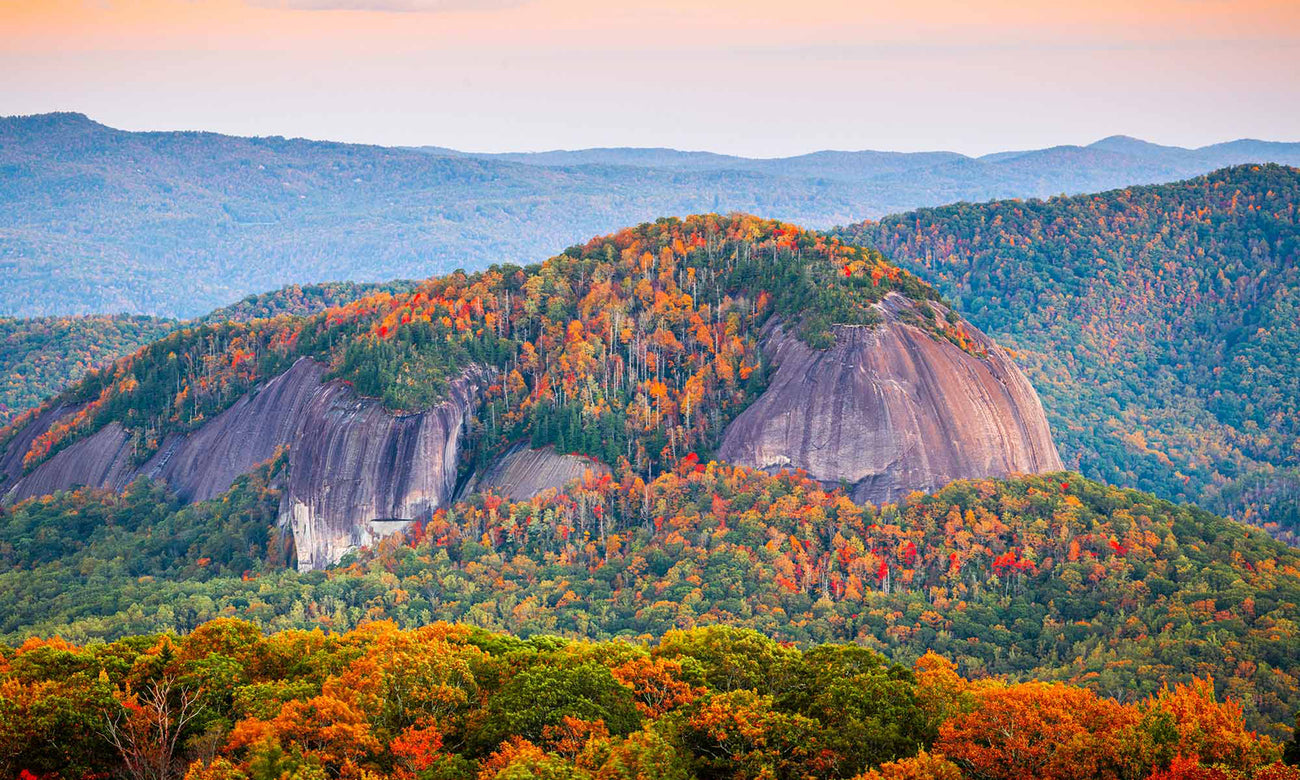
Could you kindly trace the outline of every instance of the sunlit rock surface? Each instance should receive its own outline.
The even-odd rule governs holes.
[[[911,304],[899,295],[890,295],[880,306],[885,322],[875,327],[836,327],[834,347],[816,351],[778,325],[766,332],[764,348],[776,367],[766,392],[727,427],[718,458],[740,465],[772,471],[800,469],[828,485],[847,483],[855,501],[892,502],[915,490],[932,491],[956,479],[1043,472],[1062,469],[1040,401],[1029,382],[1004,351],[968,323],[964,328],[987,356],[977,357],[900,320],[898,314]],[[948,311],[935,304],[941,316]]]

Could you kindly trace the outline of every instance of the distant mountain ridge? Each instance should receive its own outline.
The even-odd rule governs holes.
[[[534,152],[476,153],[437,147],[417,147],[426,153],[467,158],[503,160],[545,167],[568,167],[586,165],[611,165],[678,169],[690,167],[719,170],[735,169],[782,176],[795,175],[819,176],[845,181],[926,170],[958,179],[961,171],[978,170],[974,162],[993,170],[1025,169],[1047,161],[1075,159],[1117,169],[1126,166],[1183,179],[1218,168],[1250,162],[1279,162],[1291,164],[1300,160],[1300,144],[1241,139],[1194,148],[1161,145],[1124,135],[1113,135],[1085,146],[1061,145],[1040,149],[997,152],[974,157],[950,151],[905,152],[821,150],[794,156],[770,158],[751,158],[701,151],[683,151],[667,148],[612,147]]]
[[[1238,141],[1187,151],[1114,136],[1087,147],[1058,147],[972,158],[949,152],[818,152],[794,157],[761,160],[667,149],[595,149],[566,152],[484,155],[437,148],[393,148],[274,137],[246,138],[203,132],[126,132],[102,125],[78,113],[61,113],[0,119],[0,314],[27,316],[122,312],[188,318],[255,293],[291,284],[429,277],[460,267],[472,270],[503,262],[524,262],[594,234],[665,215],[741,210],[821,228],[949,202],[1044,196],[1179,179],[1238,162],[1300,163],[1300,144]]]

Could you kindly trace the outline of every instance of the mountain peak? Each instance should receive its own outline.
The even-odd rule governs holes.
[[[0,116],[0,130],[25,132],[46,133],[54,131],[85,130],[106,130],[110,128],[91,119],[82,112],[49,112],[40,114]]]
[[[1115,152],[1146,153],[1161,151],[1182,150],[1178,147],[1168,146],[1154,143],[1128,135],[1117,134],[1106,137],[1091,144],[1086,148],[1098,149]]]

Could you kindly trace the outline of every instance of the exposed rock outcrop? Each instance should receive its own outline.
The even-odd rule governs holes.
[[[77,405],[58,404],[43,409],[31,420],[14,434],[11,439],[0,448],[0,495],[8,491],[23,474],[23,461],[34,440],[57,421],[68,415],[76,413],[81,407]]]
[[[777,325],[765,333],[764,350],[777,367],[764,394],[727,426],[718,457],[742,466],[768,470],[801,469],[829,486],[847,482],[856,501],[893,502],[915,490],[932,491],[956,479],[1051,471],[1063,468],[1040,403],[1030,383],[1001,348],[971,326],[964,326],[979,350],[987,350],[987,356],[977,357],[898,318],[912,303],[893,293],[879,305],[885,322],[873,327],[836,327],[834,347],[816,351]],[[948,311],[934,304],[941,317]]]
[[[561,489],[572,481],[584,478],[588,472],[596,476],[612,473],[608,466],[590,458],[557,453],[553,446],[531,449],[526,442],[520,442],[510,448],[479,475],[473,476],[460,491],[461,496],[490,490],[513,501],[526,500],[548,489]]]
[[[255,392],[250,393],[197,430],[169,438],[146,464],[133,468],[126,433],[115,423],[61,451],[26,476],[21,476],[21,454],[31,440],[72,409],[51,410],[22,429],[0,457],[11,501],[82,485],[121,489],[141,474],[165,482],[184,499],[199,502],[221,494],[240,476],[273,456],[280,446],[289,447],[289,474],[282,504],[281,522],[292,524],[300,569],[318,568],[337,561],[346,551],[402,527],[402,521],[424,516],[450,499],[455,486],[457,450],[464,420],[476,401],[483,376],[477,369],[451,383],[447,400],[422,414],[391,415],[377,401],[359,398],[343,382],[324,382],[324,367],[305,358]]]

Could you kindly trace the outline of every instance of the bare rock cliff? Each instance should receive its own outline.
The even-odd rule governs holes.
[[[476,402],[483,375],[473,371],[452,383],[447,401],[419,415],[392,415],[375,400],[358,398],[344,383],[324,381],[325,368],[305,358],[192,433],[169,438],[146,464],[134,468],[125,431],[115,423],[68,447],[24,477],[20,459],[32,440],[72,408],[51,410],[22,429],[0,456],[8,500],[20,500],[82,485],[121,489],[141,474],[165,482],[187,501],[207,500],[227,490],[236,478],[272,457],[279,446],[289,447],[289,473],[281,509],[281,523],[292,524],[300,569],[315,569],[337,561],[348,550],[405,526],[404,521],[423,516],[450,500],[455,486],[457,449],[464,420]]]
[[[764,349],[777,367],[765,393],[727,426],[718,458],[743,466],[768,470],[802,469],[815,479],[831,485],[848,482],[854,501],[880,503],[896,501],[914,490],[932,491],[956,479],[1043,472],[1063,469],[1038,397],[1028,381],[1003,350],[971,326],[965,328],[988,357],[976,357],[899,319],[899,313],[912,304],[892,293],[880,306],[885,322],[875,327],[837,327],[834,347],[817,352],[778,325],[767,332]]]

